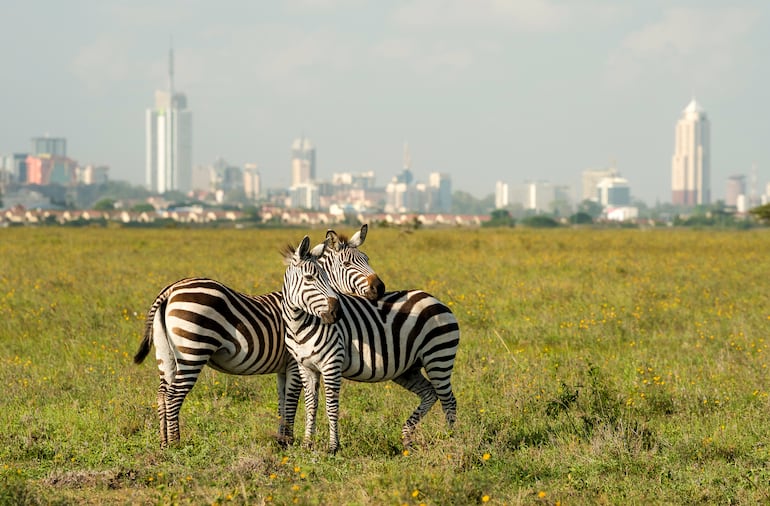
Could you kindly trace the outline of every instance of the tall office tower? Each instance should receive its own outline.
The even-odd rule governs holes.
[[[164,193],[168,191],[178,191],[186,193],[192,190],[192,112],[188,109],[186,95],[174,91],[174,72],[173,49],[169,51],[168,89],[155,91],[155,107],[146,110],[146,184],[148,189],[156,193]]]
[[[50,137],[46,135],[42,137],[35,137],[31,139],[31,150],[30,154],[34,156],[45,154],[66,157],[67,155],[66,142],[66,138]]]
[[[683,112],[681,117],[676,126],[675,152],[672,158],[672,203],[675,205],[692,206],[710,203],[710,123],[702,106],[693,98]]]
[[[292,187],[308,183],[316,179],[316,153],[315,148],[308,139],[303,136],[294,140],[291,149],[291,171],[292,175],[291,184]]]

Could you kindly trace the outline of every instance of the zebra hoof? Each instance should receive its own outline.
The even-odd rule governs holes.
[[[285,449],[293,445],[294,441],[292,437],[282,436],[277,436],[276,438],[276,442],[280,448]]]

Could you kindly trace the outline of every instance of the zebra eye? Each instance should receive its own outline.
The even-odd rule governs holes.
[[[353,264],[348,260],[347,260],[343,262],[343,266],[345,267],[349,267]]]
[[[305,274],[304,277],[305,281],[311,282],[314,280],[314,276],[311,274]]]

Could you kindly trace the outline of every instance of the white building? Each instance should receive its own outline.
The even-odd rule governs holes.
[[[525,210],[532,211],[539,213],[548,213],[553,212],[563,206],[570,204],[570,191],[569,187],[562,185],[558,185],[542,181],[528,182],[521,184],[515,184],[510,186],[509,197],[510,204],[520,204]]]
[[[508,184],[501,181],[497,181],[495,188],[495,209],[501,209],[507,207],[509,204],[509,191]]]
[[[684,110],[675,130],[675,150],[672,160],[672,203],[676,205],[691,206],[709,204],[711,196],[710,179],[710,123],[702,106],[693,98]]]
[[[243,184],[246,197],[252,200],[257,200],[261,193],[261,176],[258,170],[258,167],[256,163],[246,163],[243,168]]]
[[[639,213],[637,207],[620,206],[622,207],[609,207],[605,208],[604,213],[606,217],[609,221],[616,221],[620,222],[631,221],[637,219]]]
[[[447,174],[437,172],[429,173],[428,187],[427,189],[428,195],[426,212],[434,212],[447,213],[451,211],[452,205],[452,192],[451,177]]]
[[[333,173],[332,178],[332,184],[336,186],[347,187],[351,187],[363,189],[370,189],[375,188],[375,175],[374,171],[365,171],[367,172],[353,173],[349,172]]]
[[[581,179],[582,187],[581,202],[587,200],[597,201],[597,187],[600,181],[606,178],[610,178],[618,176],[618,172],[616,168],[612,167],[613,168],[601,169],[588,169],[583,171]]]
[[[187,100],[184,94],[175,92],[173,84],[173,50],[169,55],[169,86],[167,91],[159,90],[155,92],[155,108],[146,109],[146,185],[149,190],[156,193],[164,193],[168,191],[178,191],[186,193],[192,190],[192,112],[187,109]]]
[[[414,195],[416,191],[413,185],[398,181],[395,176],[392,181],[387,185],[385,191],[386,195],[385,212],[394,213],[406,212],[414,210]]]
[[[78,167],[76,170],[76,178],[79,183],[90,185],[91,184],[99,184],[106,183],[109,178],[109,166],[98,166],[90,164],[83,167]]]
[[[308,139],[303,137],[294,140],[291,149],[291,185],[292,187],[311,182],[316,180],[316,149]]]
[[[613,177],[606,177],[599,181],[596,187],[596,198],[593,199],[605,207],[629,206],[631,202],[630,189],[628,182],[625,178],[615,176]]]
[[[312,183],[306,183],[292,186],[289,190],[290,207],[311,210],[320,210],[320,199],[318,187]]]
[[[737,175],[733,175],[728,178],[725,197],[725,204],[728,206],[737,207],[740,196],[746,198],[747,192],[746,176],[741,174]]]

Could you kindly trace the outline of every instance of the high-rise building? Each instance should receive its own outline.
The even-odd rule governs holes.
[[[35,137],[31,139],[31,150],[30,154],[34,156],[44,154],[65,157],[67,156],[66,138],[52,137],[46,135],[42,137]]]
[[[312,182],[316,180],[316,153],[315,148],[308,139],[303,136],[294,140],[291,149],[291,186],[293,187]]]
[[[146,110],[146,184],[149,190],[156,193],[164,193],[168,191],[178,191],[186,193],[192,190],[193,169],[192,164],[192,112],[188,109],[186,95],[175,91],[173,78],[174,74],[173,50],[169,50],[168,89],[155,91],[155,107]]]
[[[711,196],[710,179],[710,124],[705,111],[701,105],[693,98],[683,111],[682,116],[676,125],[675,150],[672,160],[672,201],[673,205],[691,206],[709,204]]]

